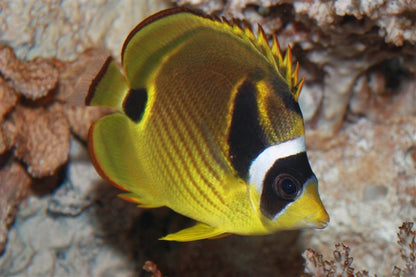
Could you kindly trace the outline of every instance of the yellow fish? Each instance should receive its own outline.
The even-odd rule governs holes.
[[[91,85],[86,101],[90,105],[111,107],[120,111],[97,120],[91,128],[89,138],[90,155],[98,172],[115,185],[127,191],[122,197],[138,203],[140,207],[151,208],[165,206],[198,222],[194,226],[166,236],[163,240],[189,241],[223,236],[228,234],[253,235],[269,234],[280,230],[310,227],[324,228],[330,220],[319,197],[317,180],[311,169],[305,150],[304,127],[302,115],[297,101],[303,81],[298,81],[298,65],[293,71],[290,49],[282,56],[275,36],[271,48],[260,26],[256,37],[248,26],[208,17],[186,9],[175,8],[162,11],[144,20],[128,36],[122,48],[122,74],[113,60],[109,58]]]

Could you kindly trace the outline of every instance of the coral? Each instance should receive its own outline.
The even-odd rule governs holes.
[[[403,271],[406,276],[416,276],[416,244],[415,239],[416,233],[413,228],[414,222],[405,222],[399,228],[398,239],[399,237],[398,243],[400,247],[401,258],[405,261],[406,265],[406,269]]]
[[[109,112],[109,109],[89,108],[82,106],[74,106],[71,101],[76,102],[76,94],[85,95],[88,84],[95,75],[105,56],[101,50],[90,50],[78,60],[71,62],[63,62],[52,59],[36,59],[32,61],[22,62],[15,55],[12,48],[2,45],[0,49],[0,167],[1,175],[0,190],[4,205],[0,205],[0,254],[3,249],[7,230],[13,220],[16,207],[28,192],[31,178],[42,178],[56,174],[57,170],[67,162],[69,154],[71,131],[79,138],[86,140],[88,128],[96,119]],[[19,162],[25,163],[28,176]],[[10,189],[10,185],[19,190]]]
[[[47,109],[42,108],[32,109],[18,106],[12,114],[12,120],[15,124],[16,130],[14,149],[14,153],[15,157],[27,164],[27,170],[30,175],[36,178],[52,175],[58,167],[62,165],[67,161],[70,143],[69,138],[69,125],[66,119],[60,114],[49,113]]]
[[[152,277],[163,277],[162,273],[160,271],[157,267],[155,263],[151,261],[146,261],[143,267],[144,270],[153,274]]]
[[[16,134],[16,129],[14,125],[12,124],[10,120],[5,120],[7,121],[3,121],[1,126],[0,127],[0,155],[4,154],[8,150],[14,145],[15,138]]]
[[[77,81],[88,84],[95,74],[87,74],[89,69],[97,70],[97,62],[103,61],[103,56],[100,51],[92,52],[82,56],[80,60],[66,63],[46,59],[24,62],[17,59],[10,47],[2,46],[0,50],[0,83],[2,90],[1,96],[4,100],[1,105],[2,117],[2,126],[1,130],[2,138],[1,148],[3,153],[7,150],[13,148],[14,156],[25,163],[28,167],[27,169],[31,176],[38,178],[54,174],[55,170],[67,161],[70,143],[70,127],[80,137],[85,140],[87,135],[87,130],[93,121],[104,114],[107,110],[87,108],[82,106],[73,106],[67,100],[83,86],[77,85]],[[85,95],[87,87],[86,85],[81,92]]]
[[[18,100],[19,96],[15,92],[13,88],[2,78],[0,78],[0,120],[3,121],[5,117],[16,104]],[[2,152],[1,149],[0,147],[0,152]]]
[[[307,249],[303,254],[305,261],[305,268],[304,272],[310,276],[319,277],[333,276],[346,277],[360,277],[369,276],[368,271],[361,271],[354,274],[354,268],[350,267],[352,265],[353,259],[350,255],[350,248],[342,244],[336,244],[333,254],[334,258],[333,260],[324,260],[323,256],[311,249]],[[415,237],[416,233],[413,229],[413,222],[404,222],[399,228],[397,235],[399,239],[398,242],[400,249],[401,257],[406,264],[406,269],[403,270],[396,266],[393,266],[391,277],[398,277],[402,276],[407,277],[416,276],[416,248]]]
[[[336,21],[338,16],[352,16],[360,20],[366,17],[375,21],[375,25],[380,29],[380,35],[384,36],[387,43],[392,43],[397,46],[403,46],[404,42],[416,43],[415,18],[410,13],[416,10],[416,3],[413,1],[389,1],[383,0],[373,1],[369,0],[359,1],[344,0],[340,1],[320,1],[310,2],[296,1],[295,6],[296,12],[309,14],[311,18],[315,19],[318,25],[322,26],[329,25]]]
[[[51,60],[41,59],[41,58],[22,63],[15,55],[13,50],[9,47],[3,44],[0,49],[0,71],[5,79],[12,83],[16,90],[28,99],[35,100],[44,97],[57,85],[58,77],[58,71],[54,65],[53,65]]]
[[[323,256],[310,249],[307,250],[302,254],[306,261],[305,268],[305,273],[309,274],[313,276],[330,276],[330,275],[346,277],[353,277],[354,270],[351,266],[353,259],[349,256],[350,248],[342,244],[336,244],[335,247],[336,248],[333,253],[334,257],[334,260],[328,261],[323,261]]]

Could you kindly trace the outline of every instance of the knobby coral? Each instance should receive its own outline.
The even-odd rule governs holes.
[[[0,48],[0,201],[0,253],[3,251],[6,239],[7,229],[13,221],[17,206],[24,197],[29,194],[31,181],[53,175],[67,162],[69,153],[71,133],[85,141],[90,124],[109,110],[105,109],[86,107],[82,105],[74,105],[76,95],[85,95],[89,82],[93,78],[100,63],[104,60],[105,52],[98,50],[89,50],[73,62],[65,62],[54,59],[48,59],[40,58],[24,62],[19,60],[15,55],[12,48],[2,44]]]

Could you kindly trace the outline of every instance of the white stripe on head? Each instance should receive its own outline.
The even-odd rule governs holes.
[[[253,161],[250,166],[249,171],[249,184],[252,185],[254,184],[258,193],[261,195],[263,188],[263,182],[266,175],[270,168],[274,165],[277,160],[301,153],[306,151],[305,144],[305,140],[303,136],[270,146],[263,150]]]

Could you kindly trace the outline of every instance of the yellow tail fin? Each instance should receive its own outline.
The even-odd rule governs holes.
[[[180,241],[182,242],[200,240],[205,239],[218,238],[226,236],[228,234],[222,230],[208,225],[200,222],[197,222],[193,227],[187,228],[175,233],[166,236],[159,239],[161,240],[176,241]]]

